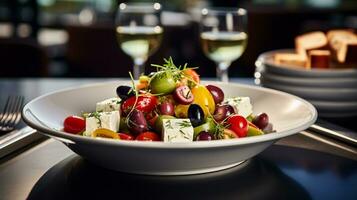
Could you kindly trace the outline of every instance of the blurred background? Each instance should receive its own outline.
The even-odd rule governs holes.
[[[114,23],[117,7],[123,1],[117,0],[0,0],[0,77],[128,77],[128,71],[132,69],[132,59],[121,51],[117,42]],[[162,58],[172,56],[177,64],[189,63],[193,67],[199,66],[198,72],[205,77],[215,77],[215,64],[206,57],[201,50],[199,42],[198,25],[201,9],[208,6],[225,7],[242,7],[248,9],[248,46],[242,57],[232,64],[229,71],[231,77],[252,77],[255,68],[254,63],[258,55],[268,50],[283,48],[293,48],[295,35],[314,30],[326,30],[334,28],[350,28],[357,29],[357,1],[352,0],[212,0],[157,0],[163,7],[163,11],[161,18],[164,29],[163,40],[159,49],[146,63],[146,70],[151,71],[150,63],[162,64]],[[124,1],[128,2],[140,2],[138,1]]]

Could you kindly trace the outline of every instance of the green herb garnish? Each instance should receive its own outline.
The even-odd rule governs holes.
[[[180,128],[179,132],[182,133],[183,137],[186,139],[190,139],[188,135],[187,137],[187,133],[183,132]]]
[[[191,123],[192,122],[187,121],[184,121],[176,123],[181,127],[183,128],[187,128],[192,126]]]
[[[129,124],[128,121],[129,123],[130,116],[132,112],[133,112],[136,107],[138,100],[139,93],[138,92],[136,89],[134,80],[133,76],[131,72],[129,72],[129,75],[131,80],[132,88],[128,93],[129,94],[130,92],[134,92],[135,94],[135,101],[129,113],[128,114],[125,122],[127,123],[125,124]]]
[[[195,69],[198,67],[188,67],[188,64],[186,63],[183,65],[176,66],[173,61],[172,57],[169,57],[169,59],[165,59],[164,57],[164,62],[166,62],[162,65],[155,64],[151,64],[152,67],[156,67],[157,71],[158,72],[154,73],[151,74],[151,78],[154,76],[167,76],[167,74],[171,74],[175,81],[180,81],[184,78],[187,78],[189,82],[193,82],[193,83],[197,84],[191,77],[186,75],[183,71],[187,69]]]
[[[165,124],[165,128],[166,127],[170,129],[173,129],[173,127],[170,120],[167,120]]]
[[[89,114],[88,117],[93,117],[97,119],[98,120],[97,123],[99,128],[101,128],[102,124],[102,122],[100,118],[101,114],[101,112],[93,112]]]

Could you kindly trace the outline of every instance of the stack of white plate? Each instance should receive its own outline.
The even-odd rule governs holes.
[[[255,83],[267,87],[291,93],[301,97],[311,102],[316,107],[319,112],[319,116],[324,117],[346,117],[357,116],[357,68],[339,69],[318,69],[306,70],[302,68],[277,65],[273,59],[274,54],[278,52],[290,52],[294,50],[277,50],[261,54],[256,62]]]

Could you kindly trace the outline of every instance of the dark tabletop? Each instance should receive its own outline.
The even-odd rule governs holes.
[[[107,198],[128,199],[281,199],[357,199],[357,152],[356,147],[309,131],[305,131],[283,139],[246,163],[244,167],[237,167],[213,173],[188,176],[146,176],[122,173],[108,170],[95,166],[72,152],[64,145],[54,139],[48,139],[38,144],[26,147],[0,160],[0,199],[103,199]],[[41,94],[60,88],[77,85],[98,80],[72,80],[68,79],[62,80],[45,79],[39,80],[29,79],[25,80],[0,80],[0,92],[7,94],[23,94],[29,100]],[[1,95],[0,102],[4,101],[5,95]],[[11,84],[18,84],[18,86],[11,86]],[[248,83],[251,80],[242,80]]]
[[[24,152],[0,165],[0,199],[94,199],[114,198],[119,199],[261,199],[339,199],[350,200],[357,199],[357,170],[356,153],[336,147],[317,141],[302,133],[285,139],[269,148],[258,156],[248,161],[244,167],[237,167],[213,173],[187,176],[146,176],[122,173],[108,170],[95,166],[72,152],[64,145],[52,139],[46,141]]]

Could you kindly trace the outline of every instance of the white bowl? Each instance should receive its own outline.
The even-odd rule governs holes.
[[[257,60],[255,64],[257,68],[264,68],[265,71],[286,76],[297,77],[302,77],[331,78],[357,78],[357,68],[331,69],[315,69],[307,70],[303,68],[299,67],[294,67],[276,64],[274,61],[274,54],[279,53],[290,53],[295,51],[292,49],[283,49],[281,50],[276,50],[267,52],[260,55]]]
[[[175,143],[132,141],[120,141],[108,139],[95,139],[66,133],[61,131],[64,118],[69,115],[80,114],[84,111],[93,111],[96,102],[115,95],[115,90],[118,85],[127,84],[129,82],[108,82],[106,83],[88,85],[59,91],[38,97],[25,105],[22,112],[24,121],[30,126],[49,136],[60,140],[76,153],[96,164],[109,169],[132,173],[158,175],[178,175],[204,173],[225,169],[235,166],[256,155],[281,138],[294,134],[307,128],[314,123],[317,117],[316,109],[308,102],[300,98],[286,93],[264,88],[228,83],[204,82],[220,86],[227,96],[250,96],[255,112],[267,112],[277,132],[260,136],[226,140],[206,141],[187,143]]]

